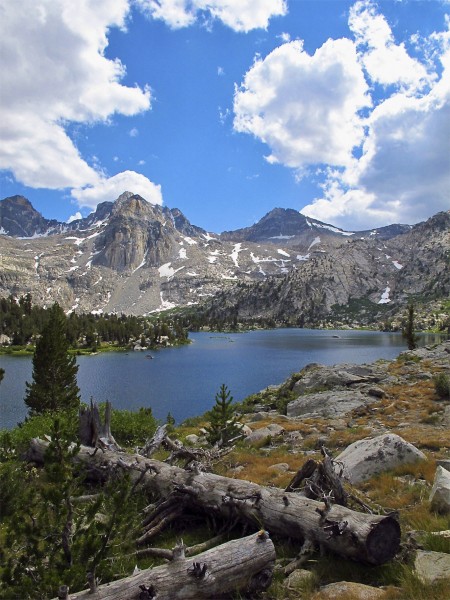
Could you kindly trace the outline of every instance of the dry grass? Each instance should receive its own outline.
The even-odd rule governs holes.
[[[402,564],[399,568],[399,583],[402,588],[395,590],[388,590],[386,596],[386,600],[449,600],[450,596],[450,585],[449,581],[440,581],[433,584],[426,584],[416,577],[411,567]]]
[[[430,510],[429,496],[436,468],[435,461],[431,459],[407,465],[403,465],[389,472],[382,473],[361,484],[360,488],[370,501],[380,505],[387,509],[398,510],[403,530],[441,531],[450,528],[450,517],[438,515]]]
[[[328,438],[327,447],[340,451],[347,447],[349,445],[357,441],[365,438],[372,434],[372,429],[364,426],[356,426],[345,430],[332,432]]]
[[[261,454],[257,449],[251,448],[241,447],[236,449],[227,456],[220,469],[220,474],[231,477],[234,477],[262,485],[268,485],[285,488],[291,480],[294,473],[303,465],[306,459],[303,455],[289,455],[284,447],[277,448],[266,454]],[[286,463],[289,465],[289,471],[285,472],[270,468],[273,464]],[[236,474],[232,470],[239,466],[244,466],[243,470]]]

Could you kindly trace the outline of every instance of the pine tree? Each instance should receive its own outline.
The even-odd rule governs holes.
[[[403,335],[406,340],[407,344],[409,350],[413,350],[417,348],[417,344],[418,338],[414,331],[414,306],[412,302],[408,306],[408,316],[406,325],[403,331]]]
[[[0,382],[1,382],[4,376],[4,372],[5,373],[4,369],[0,368]]]
[[[221,447],[229,444],[231,440],[239,436],[240,430],[237,419],[231,406],[233,399],[226,385],[222,384],[219,391],[215,397],[215,404],[209,413],[210,423],[206,429],[208,442],[212,445],[216,444]]]
[[[76,377],[78,369],[75,357],[68,354],[69,344],[65,334],[66,318],[63,311],[56,302],[51,308],[48,321],[37,343],[33,359],[33,382],[26,384],[27,390],[25,401],[32,415],[42,413],[48,410],[53,411],[78,408],[80,400]]]

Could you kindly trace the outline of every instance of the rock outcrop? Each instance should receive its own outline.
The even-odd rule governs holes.
[[[384,589],[377,588],[360,583],[341,581],[324,586],[320,591],[313,595],[312,600],[339,600],[344,597],[354,600],[381,600],[386,597],[386,593]]]
[[[302,417],[306,418],[321,417],[332,419],[342,417],[349,414],[355,409],[365,405],[369,403],[369,397],[358,391],[332,391],[328,392],[314,393],[302,396],[287,405],[287,417]]]

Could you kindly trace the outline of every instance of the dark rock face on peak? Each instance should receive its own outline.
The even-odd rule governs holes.
[[[279,241],[285,238],[293,237],[305,232],[309,229],[306,217],[297,211],[292,209],[275,208],[267,214],[255,224],[250,227],[240,229],[233,231],[226,231],[221,234],[221,239],[235,241],[267,241],[274,240]]]
[[[388,240],[399,235],[405,234],[411,230],[412,226],[408,225],[400,224],[393,224],[386,226],[382,227],[371,230],[366,230],[358,232],[358,236],[363,237],[370,237],[374,236],[380,240]]]
[[[175,228],[184,235],[193,237],[208,233],[203,229],[193,225],[190,222],[185,216],[178,208],[170,209],[170,210],[174,223]]]
[[[86,230],[106,220],[111,214],[113,206],[113,202],[103,202],[98,205],[95,211],[86,217],[78,220],[73,221],[67,225],[68,229],[74,231],[81,231]]]
[[[248,241],[270,243],[296,245],[309,245],[318,235],[330,239],[353,235],[353,232],[346,232],[338,228],[309,217],[304,216],[303,214],[293,209],[275,208],[264,216],[260,221],[250,227],[245,228],[232,231],[226,231],[221,234],[221,239],[233,241]]]
[[[0,203],[0,230],[11,236],[18,237],[32,237],[38,235],[43,235],[47,233],[49,229],[55,230],[59,225],[58,221],[45,219],[32,205],[24,196],[16,195],[3,199]]]
[[[260,221],[250,227],[231,231],[226,231],[221,234],[221,239],[233,241],[249,241],[271,243],[283,243],[296,246],[312,242],[318,235],[325,239],[338,241],[338,238],[356,236],[366,238],[375,237],[382,240],[387,240],[410,231],[411,226],[407,225],[395,224],[371,230],[352,232],[346,231],[334,226],[303,215],[302,213],[292,209],[275,208],[264,216]]]

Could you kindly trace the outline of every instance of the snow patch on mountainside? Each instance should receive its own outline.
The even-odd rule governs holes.
[[[170,261],[169,263],[165,263],[165,264],[158,268],[159,273],[161,278],[165,276],[168,280],[172,278],[176,273],[185,268],[185,266],[181,266],[180,268],[176,269],[172,267]]]
[[[390,292],[390,287],[386,287],[384,291],[381,296],[381,298],[378,302],[378,304],[385,304],[390,302],[391,301],[389,296]]]
[[[183,239],[190,245],[194,245],[198,244],[198,242],[190,237],[184,237]]]
[[[335,233],[345,236],[351,236],[355,235],[354,232],[348,232],[326,224],[321,224],[315,223],[315,227],[323,229],[326,229]]]
[[[230,255],[235,265],[235,266],[239,268],[238,257],[239,254],[242,250],[241,246],[243,245],[240,243],[238,243],[234,245],[234,248]]]

